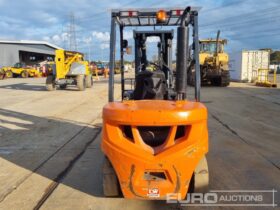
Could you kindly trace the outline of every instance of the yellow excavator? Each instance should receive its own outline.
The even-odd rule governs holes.
[[[55,51],[55,64],[52,68],[48,70],[47,74],[46,85],[46,89],[49,91],[54,91],[58,85],[62,89],[66,89],[68,85],[77,85],[78,90],[82,91],[86,88],[91,88],[93,83],[92,74],[89,68],[89,62],[84,60],[84,56],[81,52],[67,51],[60,49]]]
[[[214,86],[220,86],[224,87],[230,85],[230,76],[228,62],[229,64],[229,58],[228,54],[224,51],[224,47],[227,43],[227,39],[219,39],[220,31],[218,31],[216,39],[211,38],[207,39],[199,40],[200,46],[200,50],[199,55],[201,71],[201,83],[205,85],[209,83]],[[190,68],[188,72],[188,83],[192,85],[194,84],[194,69]]]

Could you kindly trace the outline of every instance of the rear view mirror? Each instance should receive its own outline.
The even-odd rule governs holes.
[[[122,43],[122,48],[127,48],[128,46],[128,41],[127,40],[123,40]]]
[[[131,46],[127,46],[126,49],[126,54],[131,55],[132,53],[132,47]]]

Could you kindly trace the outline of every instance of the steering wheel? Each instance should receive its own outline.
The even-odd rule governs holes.
[[[157,70],[161,70],[161,67],[157,64],[153,62],[148,61],[147,64],[147,66],[151,65],[155,67],[156,69]]]

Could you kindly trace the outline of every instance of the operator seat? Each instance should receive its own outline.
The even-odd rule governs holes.
[[[140,72],[139,72],[136,77],[136,84],[135,89],[133,93],[133,98],[134,100],[153,99],[162,100],[166,98],[167,88],[165,75],[163,71],[157,70],[153,71],[153,72],[148,70],[144,70]]]

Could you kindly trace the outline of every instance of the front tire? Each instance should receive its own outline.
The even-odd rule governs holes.
[[[197,165],[192,177],[191,180],[188,193],[206,193],[208,192],[209,180],[209,176],[208,165],[206,157],[204,156]]]
[[[28,78],[29,75],[27,71],[25,70],[21,72],[20,76],[23,78]]]
[[[6,77],[9,78],[13,78],[13,76],[14,76],[12,71],[10,70],[9,70],[5,72]]]
[[[79,91],[84,91],[86,87],[85,75],[77,75],[76,78],[77,86]]]
[[[63,90],[65,90],[67,88],[67,84],[61,84],[63,85],[59,85],[59,88]]]
[[[49,91],[54,91],[56,88],[54,77],[52,75],[48,75],[50,76],[47,76],[46,81],[46,89]]]
[[[92,75],[90,74],[88,75],[86,75],[86,88],[91,88],[93,84],[93,82]]]

